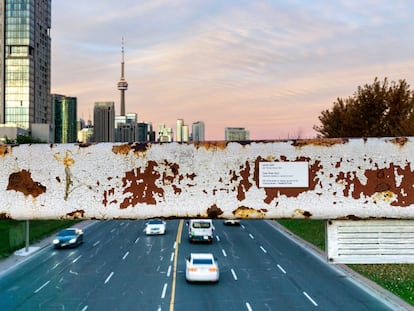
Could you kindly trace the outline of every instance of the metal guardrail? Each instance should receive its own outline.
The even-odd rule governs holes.
[[[414,137],[396,138],[330,139],[268,141],[178,143],[140,143],[58,144],[0,145],[0,219],[141,219],[157,217],[172,218],[201,218],[278,219],[282,218],[315,219],[414,219],[414,175],[412,165],[414,157]]]

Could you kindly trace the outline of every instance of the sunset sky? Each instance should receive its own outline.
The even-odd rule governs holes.
[[[250,131],[250,139],[314,138],[316,134],[312,127],[319,124],[318,118],[323,110],[331,108],[335,99],[352,96],[359,86],[372,83],[376,77],[393,81],[404,79],[414,89],[414,2],[410,0],[332,0],[251,1],[153,0],[144,1],[138,0],[52,0],[52,92],[78,98],[78,116],[86,120],[93,119],[93,106],[95,101],[114,101],[117,115],[120,111],[120,92],[116,89],[121,73],[121,42],[124,37],[125,57],[125,77],[129,85],[126,95],[126,112],[137,112],[139,122],[152,122],[155,130],[160,123],[175,129],[176,119],[182,118],[187,126],[198,120],[206,123],[206,140],[224,140],[224,127],[243,127]]]

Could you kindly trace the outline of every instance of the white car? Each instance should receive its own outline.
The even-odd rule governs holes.
[[[217,283],[219,280],[219,269],[217,261],[213,254],[209,253],[191,253],[186,259],[186,282],[196,282],[194,281],[202,282],[213,282]]]
[[[144,231],[146,235],[162,235],[166,233],[166,223],[164,220],[160,219],[153,219],[151,220],[150,220],[145,223],[145,227]]]
[[[240,224],[240,220],[236,219],[226,219],[228,220],[224,220],[224,224],[226,225],[230,225],[239,226]]]

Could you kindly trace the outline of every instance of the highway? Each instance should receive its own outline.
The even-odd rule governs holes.
[[[347,275],[328,265],[314,254],[291,240],[269,221],[249,220],[241,221],[241,226],[225,226],[221,220],[215,220],[215,238],[212,244],[189,243],[187,236],[187,228],[184,220],[167,220],[167,234],[160,236],[146,236],[143,231],[144,220],[95,221],[85,229],[84,243],[76,248],[55,250],[51,245],[41,250],[18,266],[3,274],[0,279],[0,310],[127,310],[152,311],[221,310],[225,311],[292,310],[394,310],[392,306],[380,300],[359,286]],[[220,281],[216,284],[195,284],[185,282],[185,257],[191,252],[211,252],[217,257],[220,267]]]

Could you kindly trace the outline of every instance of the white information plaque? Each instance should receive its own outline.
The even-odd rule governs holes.
[[[263,188],[267,187],[282,188],[290,188],[309,187],[309,171],[308,162],[259,162],[259,187]]]

